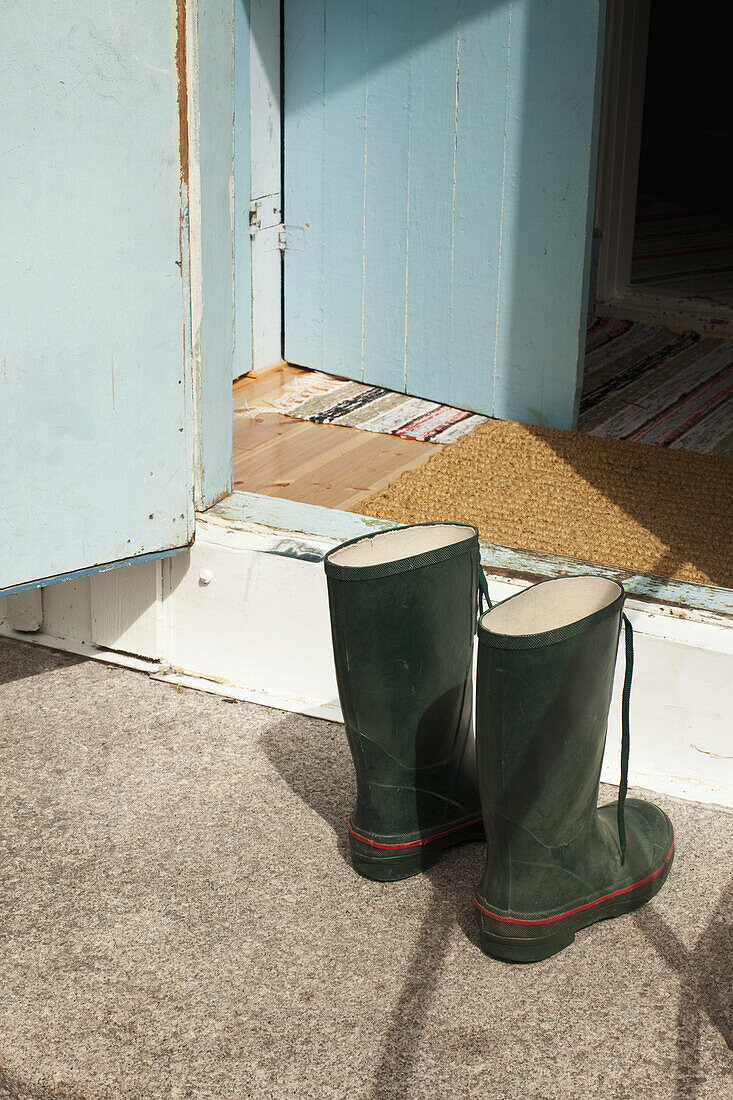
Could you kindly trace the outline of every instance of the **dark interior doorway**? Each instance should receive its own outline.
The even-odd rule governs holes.
[[[733,305],[733,215],[730,208],[733,189],[733,122],[731,118],[728,57],[729,45],[725,35],[712,33],[708,20],[690,17],[689,7],[678,0],[652,0],[651,5],[631,278],[631,285],[678,298],[700,298]]]

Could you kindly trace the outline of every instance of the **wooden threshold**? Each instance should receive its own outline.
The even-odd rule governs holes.
[[[259,372],[252,372],[235,381],[233,387],[235,416],[255,406],[262,406],[282,395],[290,383],[299,375],[306,374],[306,370],[283,363]]]
[[[625,289],[615,297],[596,302],[596,312],[600,315],[668,328],[674,331],[694,331],[705,335],[728,339],[733,338],[733,307],[730,303],[702,297],[680,297],[660,291],[652,285],[636,284]]]
[[[235,381],[235,386],[246,379],[251,381],[254,380],[259,380],[275,371],[281,371],[290,365],[286,361],[281,359],[267,366],[250,371]]]

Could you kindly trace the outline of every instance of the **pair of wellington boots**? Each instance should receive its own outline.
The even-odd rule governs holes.
[[[618,802],[597,808],[600,775],[625,593],[618,582],[593,575],[548,580],[532,586],[492,608],[480,564],[477,529],[463,524],[437,523],[397,528],[350,541],[329,552],[325,560],[339,697],[356,775],[357,799],[348,826],[353,865],[360,874],[383,882],[402,879],[429,868],[449,845],[486,838],[486,866],[475,895],[482,950],[505,960],[532,961],[548,958],[569,945],[583,926],[636,909],[659,891],[669,871],[674,847],[672,826],[664,813],[651,803],[625,797],[628,760],[628,707],[632,660],[630,626],[626,623],[627,663],[623,711],[622,782]],[[473,728],[473,657],[479,607],[485,595],[489,609],[479,617],[475,739]]]

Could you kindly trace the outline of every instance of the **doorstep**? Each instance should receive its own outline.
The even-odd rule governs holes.
[[[331,547],[347,539],[395,525],[368,517],[239,491],[197,517],[196,540],[188,552],[44,589],[42,628],[33,634],[14,630],[7,601],[0,600],[0,633],[135,668],[167,682],[335,721],[341,721],[332,657],[326,583],[321,559]],[[635,629],[635,675],[631,702],[632,738],[630,781],[636,785],[698,801],[733,806],[733,752],[729,717],[733,710],[733,596],[729,590],[604,567],[602,572],[621,581],[628,592],[627,611]],[[483,543],[480,552],[494,602],[540,579],[588,571],[587,563]],[[620,697],[623,661],[618,663],[602,779],[617,784],[620,754]]]

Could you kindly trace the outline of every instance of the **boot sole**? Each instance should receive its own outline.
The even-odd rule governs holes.
[[[349,832],[352,862],[355,870],[362,876],[375,881],[397,881],[411,877],[430,868],[447,848],[462,843],[475,840],[484,840],[482,817],[477,817],[419,839],[403,842],[386,842],[369,837],[362,832],[355,832],[349,822]]]
[[[649,876],[638,883],[563,915],[537,920],[521,920],[517,918],[499,918],[474,899],[478,912],[481,950],[486,954],[506,961],[523,962],[540,961],[551,957],[572,944],[578,931],[601,920],[610,919],[629,913],[645,904],[660,891],[668,875],[673,861],[674,842],[663,864]]]

